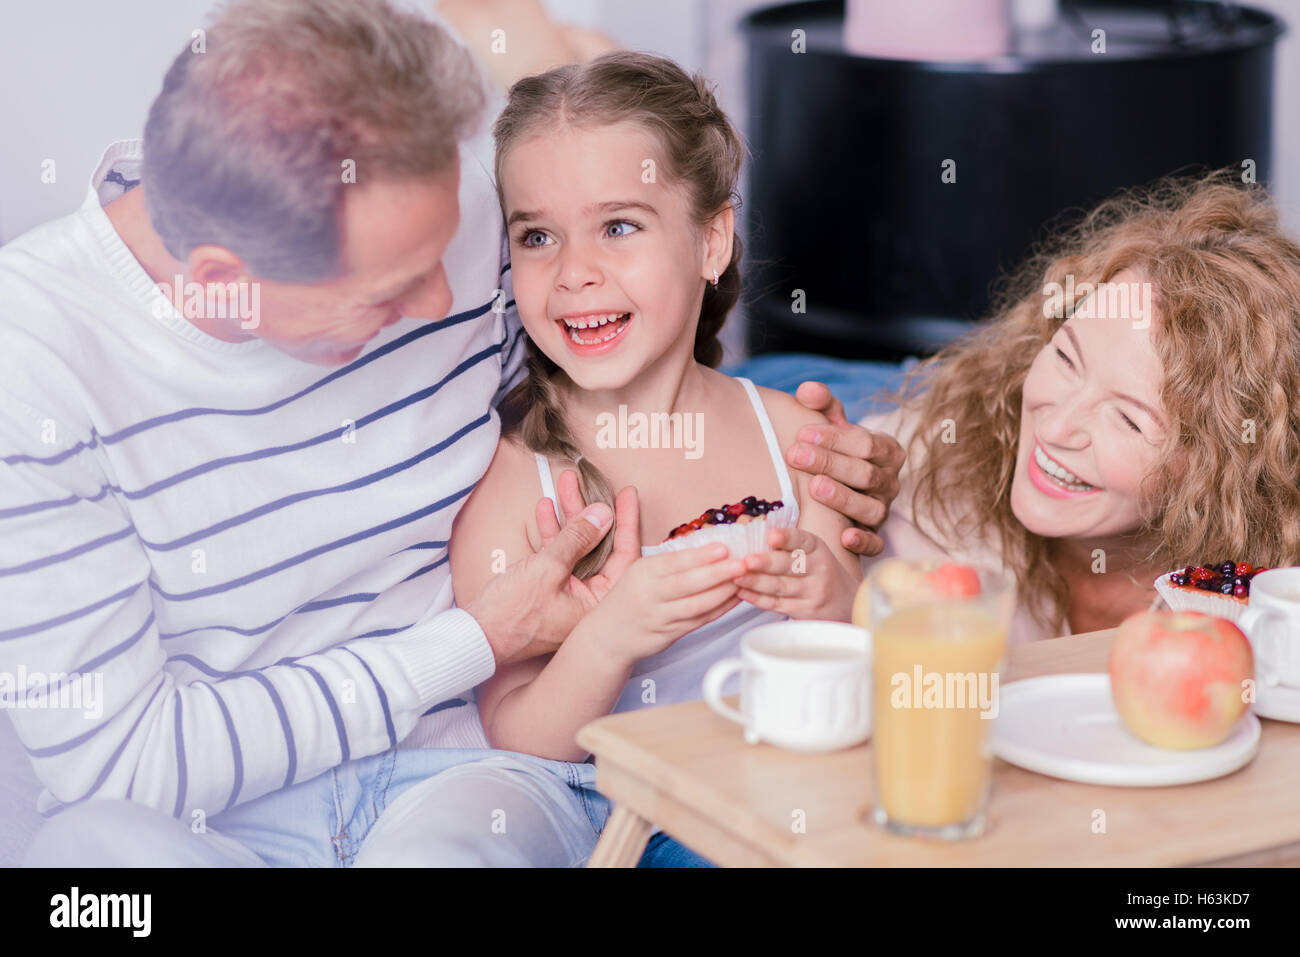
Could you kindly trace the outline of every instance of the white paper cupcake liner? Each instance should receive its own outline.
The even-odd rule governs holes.
[[[659,547],[665,552],[697,548],[720,542],[727,546],[730,558],[741,558],[749,554],[759,553],[771,550],[767,540],[768,530],[790,527],[791,509],[784,505],[776,510],[745,524],[706,525],[690,533],[663,542]]]
[[[1234,621],[1238,620],[1248,606],[1232,597],[1198,589],[1183,588],[1173,584],[1168,578],[1175,572],[1169,572],[1159,577],[1154,584],[1157,591],[1173,611],[1197,611]]]

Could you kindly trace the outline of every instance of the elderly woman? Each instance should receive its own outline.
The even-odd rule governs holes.
[[[1300,246],[1279,229],[1276,211],[1263,192],[1214,177],[1170,181],[1108,200],[1024,265],[1008,284],[991,324],[915,369],[898,410],[864,419],[865,427],[895,433],[910,452],[892,514],[881,530],[887,555],[941,555],[1000,564],[1015,575],[1021,597],[1012,642],[1115,626],[1128,614],[1159,603],[1152,582],[1171,568],[1230,559],[1269,567],[1300,563]]]

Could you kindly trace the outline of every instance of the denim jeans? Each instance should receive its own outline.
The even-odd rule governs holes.
[[[517,866],[572,867],[585,865],[610,814],[610,802],[594,788],[595,768],[498,750],[395,749],[349,762],[308,780],[244,803],[206,819],[195,811],[187,821],[123,799],[91,801],[60,812],[39,831],[26,855],[25,866],[218,866],[296,866],[319,867],[380,866]],[[659,834],[641,863],[643,867],[708,866],[702,859]]]

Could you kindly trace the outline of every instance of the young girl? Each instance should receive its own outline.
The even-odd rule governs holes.
[[[662,57],[621,52],[523,80],[515,86],[495,129],[497,179],[511,247],[513,291],[529,341],[529,377],[505,400],[504,436],[489,470],[458,517],[451,546],[453,583],[458,603],[470,602],[497,568],[526,556],[541,543],[533,508],[541,493],[555,501],[555,476],[576,466],[588,501],[617,499],[615,528],[576,572],[582,578],[599,571],[616,537],[643,543],[641,559],[605,573],[616,582],[554,655],[501,669],[476,695],[492,746],[569,762],[587,758],[573,738],[582,725],[612,711],[698,699],[707,665],[735,651],[741,633],[782,616],[847,619],[860,574],[859,560],[840,545],[847,519],[809,496],[805,474],[788,472],[781,453],[802,426],[821,419],[787,396],[716,372],[722,349],[716,337],[739,292],[740,241],[734,234],[733,198],[743,150],[739,137],[705,85]],[[659,546],[671,530],[707,510],[750,498],[782,501],[797,527],[771,531],[763,576],[750,578],[750,564],[717,546],[664,553]],[[610,423],[666,412],[680,423],[674,442],[611,441]],[[751,585],[782,593],[764,611],[744,601]]]

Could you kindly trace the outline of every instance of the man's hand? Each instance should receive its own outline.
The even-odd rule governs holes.
[[[808,485],[814,498],[848,517],[855,524],[841,534],[843,548],[868,557],[881,553],[885,544],[874,531],[887,519],[890,505],[899,492],[898,474],[905,457],[903,449],[893,437],[869,431],[846,420],[842,404],[822,382],[806,381],[799,386],[795,398],[807,408],[821,412],[831,421],[829,425],[803,427],[797,435],[797,442],[785,452],[790,466],[815,476]]]
[[[494,652],[498,667],[555,651],[582,617],[610,590],[629,564],[640,556],[638,503],[635,489],[629,486],[619,493],[615,505],[614,549],[600,573],[582,582],[572,574],[575,565],[600,541],[609,525],[611,509],[601,502],[583,509],[574,474],[565,513],[570,519],[561,530],[548,498],[538,502],[537,517],[543,532],[543,548],[491,578],[466,610],[477,620]],[[579,504],[571,509],[574,493]]]
[[[583,581],[571,575],[568,587],[569,593],[579,600],[585,610],[589,610],[605,597],[630,564],[642,556],[639,534],[639,500],[635,486],[626,486],[615,498],[615,528],[611,552],[599,572]],[[566,470],[561,475],[557,492],[566,518],[565,528],[584,513],[585,505],[576,470]],[[549,548],[555,539],[563,533],[550,500],[544,497],[537,504],[535,514],[544,549]]]

